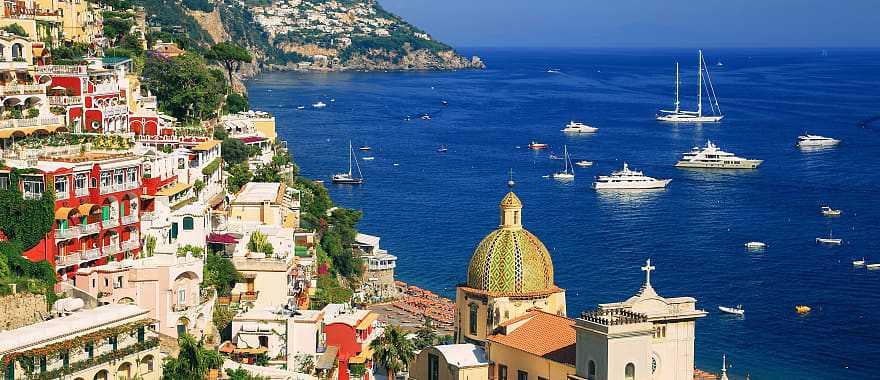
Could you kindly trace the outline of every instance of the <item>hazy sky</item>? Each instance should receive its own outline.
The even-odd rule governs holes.
[[[382,5],[443,41],[458,46],[500,47],[505,46],[618,47],[880,47],[880,0],[379,0]]]

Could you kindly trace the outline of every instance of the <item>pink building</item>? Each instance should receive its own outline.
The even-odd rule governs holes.
[[[158,321],[156,332],[175,338],[184,331],[199,338],[211,320],[213,307],[216,297],[212,294],[203,294],[200,289],[204,264],[201,258],[162,254],[137,260],[125,260],[91,268],[84,268],[77,272],[74,281],[75,286],[95,297],[103,304],[135,304],[150,311],[150,316]]]
[[[372,355],[369,344],[384,331],[378,326],[377,313],[367,310],[350,310],[344,305],[332,304],[325,308],[324,331],[328,350],[333,346],[337,352],[338,368],[338,380],[370,380],[373,366]],[[365,373],[361,376],[355,376],[351,373],[354,366],[363,366]]]

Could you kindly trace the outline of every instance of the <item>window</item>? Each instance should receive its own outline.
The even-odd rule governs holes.
[[[145,339],[145,327],[142,326],[138,328],[137,333],[137,338],[138,342],[143,342]]]
[[[596,365],[594,361],[590,360],[588,364],[588,371],[587,376],[588,380],[594,380],[596,375]]]
[[[31,178],[26,178],[22,180],[23,186],[23,192],[31,194],[42,194],[44,191],[44,182],[39,178],[29,177]]]
[[[437,355],[432,354],[428,354],[428,380],[439,380],[439,359]]]
[[[68,368],[70,363],[69,360],[69,351],[62,351],[60,355],[60,360],[61,358],[62,362],[64,368]]]
[[[56,176],[55,179],[55,189],[56,193],[60,194],[64,193],[68,193],[68,180],[66,177],[60,176]]]
[[[476,335],[477,333],[478,306],[476,304],[472,304],[468,307],[470,308],[469,319],[469,330],[471,335]]]
[[[179,289],[178,292],[178,304],[185,304],[186,300],[186,290],[184,289]]]
[[[107,287],[105,286],[109,286],[109,281],[106,277],[104,280],[105,284],[104,286]]]
[[[187,216],[183,218],[182,225],[183,230],[193,230],[194,228],[194,222],[192,217],[188,216]]]
[[[499,365],[498,372],[499,375],[498,380],[507,380],[507,366],[503,365]]]
[[[116,170],[114,173],[114,175],[115,183],[120,185],[123,184],[124,180],[124,170]]]
[[[91,188],[97,188],[97,179],[94,177],[92,177],[91,180]]]
[[[6,380],[15,380],[15,372],[14,372],[16,364],[16,362],[17,361],[11,360],[7,366],[6,371]]]
[[[130,183],[134,183],[137,181],[136,178],[136,168],[128,168],[126,171],[126,182]]]
[[[123,276],[118,276],[114,282],[114,289],[117,289],[122,288],[123,278]]]
[[[172,222],[171,229],[169,235],[171,240],[177,239],[178,235],[178,223],[174,222],[173,224]]]
[[[102,213],[102,221],[105,221],[110,220],[111,211],[109,205],[105,205],[104,207],[103,205],[101,209]]]
[[[633,363],[628,363],[625,368],[625,380],[634,380],[635,378],[635,367]]]
[[[118,340],[117,336],[110,336],[108,340],[112,347],[112,350],[115,351],[118,349]]]
[[[8,189],[9,185],[9,175],[7,174],[0,174],[0,189]]]
[[[91,287],[94,288],[96,288],[97,284],[96,286],[96,279],[92,279],[92,280],[91,284],[92,283]]]
[[[75,189],[79,190],[80,189],[85,189],[87,188],[88,176],[86,173],[77,173],[74,177],[75,185]]]
[[[94,344],[90,342],[85,345],[85,351],[89,359],[92,359],[94,356]]]
[[[261,347],[268,348],[268,336],[259,336],[258,338],[259,346]]]
[[[654,334],[653,336],[655,339],[664,338],[666,337],[666,326],[664,325],[658,325],[654,327]]]
[[[46,356],[41,356],[39,359],[40,374],[46,372],[47,366],[47,360]]]
[[[106,171],[101,173],[101,186],[104,187],[110,187],[112,183],[111,174],[109,171]]]
[[[518,370],[517,373],[517,380],[528,380],[528,374],[526,371]]]

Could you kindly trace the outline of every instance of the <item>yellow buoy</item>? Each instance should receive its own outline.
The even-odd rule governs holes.
[[[797,305],[796,308],[797,313],[800,314],[805,314],[811,311],[811,307],[804,305]]]

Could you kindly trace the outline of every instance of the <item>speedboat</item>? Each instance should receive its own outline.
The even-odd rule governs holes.
[[[376,158],[372,156],[369,156],[361,158],[362,160],[367,161],[371,161],[375,159]]]
[[[802,305],[796,305],[796,312],[799,314],[805,314],[810,312],[811,311],[811,307],[810,306]]]
[[[855,260],[852,261],[853,266],[864,266],[866,261],[864,257],[863,258]]]
[[[319,102],[313,104],[312,107],[317,108],[322,108],[327,106],[326,104],[321,101],[317,101]]]
[[[299,111],[300,110],[307,108],[304,106],[300,106],[296,107]]]
[[[585,160],[581,160],[576,162],[573,164],[580,167],[588,167],[593,165],[593,162]]]
[[[735,315],[742,316],[744,315],[744,310],[740,304],[735,307],[718,306],[718,309],[722,312]]]
[[[684,153],[682,159],[677,162],[675,166],[681,168],[696,168],[719,169],[753,169],[758,167],[764,160],[757,160],[741,158],[736,156],[732,153],[726,152],[720,149],[710,141],[709,140],[704,148],[694,147],[689,153]]]
[[[370,151],[372,147],[364,145],[366,146],[363,146],[359,147],[359,150],[362,151]]]
[[[841,245],[842,243],[842,239],[838,238],[833,238],[830,234],[829,237],[818,237],[816,238],[816,242],[820,244],[837,245]]]
[[[573,121],[570,121],[562,131],[566,133],[592,133],[596,132],[599,128],[592,127],[582,123]]]
[[[753,241],[745,243],[745,247],[749,249],[762,249],[766,247],[768,245],[765,243],[756,241]]]
[[[871,264],[867,264],[866,267],[869,270],[880,270],[880,263],[875,263]]]
[[[449,105],[448,104],[448,101],[444,100],[440,102],[442,103],[441,104],[445,106]]]
[[[535,142],[536,141],[532,141],[528,146],[529,149],[533,150],[537,150],[546,149],[549,147],[548,144]]]
[[[622,170],[613,172],[607,176],[598,176],[592,186],[595,190],[612,189],[653,189],[666,187],[672,179],[657,179],[646,176],[640,171],[634,171],[629,169],[627,163],[624,163]]]
[[[842,212],[841,210],[835,210],[828,206],[821,206],[821,211],[824,216],[839,216],[843,213]]]
[[[437,150],[438,153],[445,153],[449,150],[448,149],[447,145],[443,144]]]
[[[550,73],[560,73],[560,70],[558,69],[549,69],[545,72]]]
[[[427,114],[425,114],[420,117],[423,120],[431,120],[431,116]]]
[[[823,147],[838,145],[841,141],[833,138],[816,135],[805,134],[798,137],[797,146],[802,148]]]

